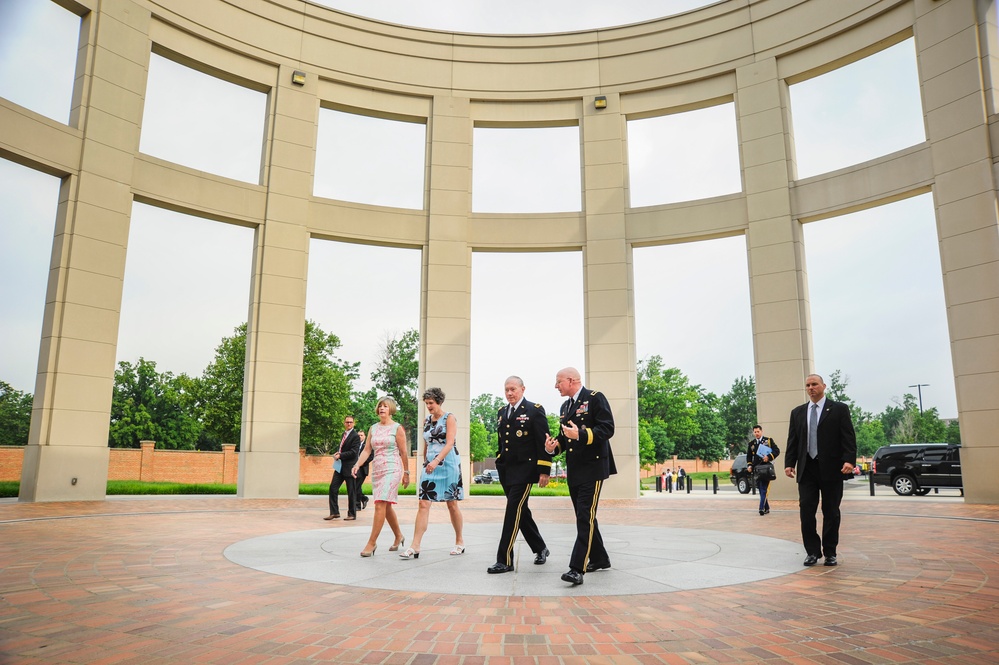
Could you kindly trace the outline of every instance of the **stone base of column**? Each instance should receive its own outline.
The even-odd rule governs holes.
[[[241,498],[267,498],[290,499],[297,498],[299,493],[300,455],[297,448],[286,452],[261,451],[257,452],[239,452],[238,459],[237,495]]]
[[[625,455],[619,454],[615,451],[614,458],[617,474],[610,476],[605,482],[601,491],[601,498],[628,499],[634,499],[640,497],[640,490],[639,471],[640,467],[638,457],[633,455]]]
[[[995,469],[999,467],[999,448],[993,447],[981,447],[964,444],[960,451],[962,479],[965,492],[964,503],[985,504],[999,504],[999,485],[995,480]]]
[[[108,446],[48,445],[26,445],[19,492],[19,501],[30,502],[57,501],[105,501],[108,476],[109,450]]]
[[[785,474],[784,468],[779,457],[775,463],[775,467],[777,478],[770,482],[768,498],[771,500],[798,500],[798,490],[796,480],[788,478]]]

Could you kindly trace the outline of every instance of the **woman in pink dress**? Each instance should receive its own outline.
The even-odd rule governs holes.
[[[393,398],[386,396],[378,401],[375,409],[380,421],[370,428],[364,448],[352,470],[354,478],[370,456],[373,460],[371,465],[372,497],[375,507],[371,533],[364,550],[360,553],[360,557],[371,557],[376,549],[377,539],[386,520],[396,537],[389,550],[394,552],[405,542],[394,507],[398,500],[398,488],[401,482],[404,488],[409,486],[408,447],[404,428],[391,419],[397,410],[397,405]]]

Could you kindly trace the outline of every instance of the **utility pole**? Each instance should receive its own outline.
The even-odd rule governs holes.
[[[921,393],[921,387],[927,387],[931,384],[913,384],[908,387],[917,387],[919,407],[920,415],[923,411]]]

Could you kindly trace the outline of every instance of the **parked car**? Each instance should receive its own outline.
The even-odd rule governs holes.
[[[963,490],[959,445],[942,443],[916,443],[912,444],[896,444],[880,447],[875,454],[871,464],[872,479],[875,484],[891,486],[898,495],[907,496],[914,495],[921,496],[927,494],[932,488],[957,488]]]
[[[741,494],[748,494],[752,489],[753,481],[751,472],[747,471],[747,458],[746,454],[739,454],[733,461],[730,471],[730,480],[737,488]]]
[[[484,484],[499,483],[499,475],[497,470],[487,470],[473,477],[473,483]]]

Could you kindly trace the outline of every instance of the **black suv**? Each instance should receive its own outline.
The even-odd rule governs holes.
[[[917,443],[883,446],[874,454],[871,469],[874,484],[890,485],[898,495],[907,496],[914,495],[921,496],[927,494],[932,488],[954,488],[963,489],[959,445],[942,443]]]
[[[739,454],[733,461],[730,471],[730,480],[737,488],[741,494],[748,494],[752,489],[753,484],[752,473],[747,470],[746,454]]]

